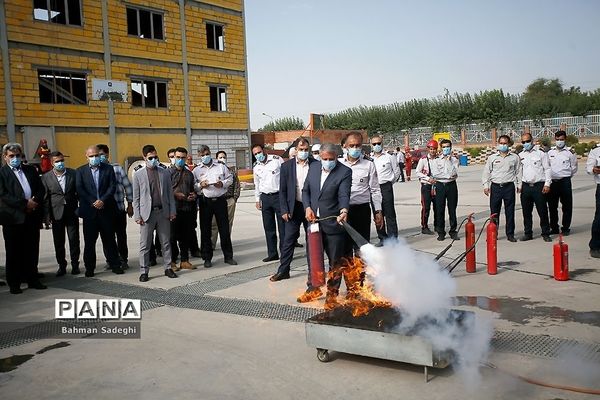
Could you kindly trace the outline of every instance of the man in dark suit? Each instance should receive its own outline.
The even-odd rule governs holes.
[[[305,217],[309,222],[313,222],[317,219],[337,215],[336,219],[321,220],[318,225],[322,235],[323,247],[329,259],[329,278],[327,284],[327,291],[325,309],[333,309],[336,305],[342,274],[341,270],[343,258],[347,256],[345,242],[347,238],[346,232],[340,223],[347,220],[352,180],[352,170],[337,161],[337,151],[333,145],[326,144],[321,147],[320,154],[321,162],[311,164],[304,185],[302,195],[303,205],[305,209]],[[322,295],[321,288],[310,287],[310,276],[308,278],[309,285],[305,293],[296,300],[302,303],[315,300]]]
[[[37,267],[39,255],[40,229],[43,217],[41,204],[44,196],[44,189],[36,169],[21,163],[23,150],[19,143],[9,143],[3,146],[2,152],[5,165],[0,168],[0,222],[3,226],[3,232],[6,254],[6,278],[11,294],[22,294],[20,287],[21,282],[27,282],[29,288],[40,289],[47,289],[39,280],[37,273]]]
[[[308,226],[302,201],[302,192],[310,164],[316,162],[315,158],[309,157],[310,151],[310,145],[307,139],[300,137],[295,144],[296,156],[283,163],[280,172],[280,191],[279,195],[281,215],[284,222],[284,233],[281,254],[279,270],[269,279],[274,282],[285,279],[289,279],[290,267],[297,241],[300,234],[300,226],[304,226],[305,233]]]
[[[114,196],[116,188],[116,179],[113,167],[100,161],[99,150],[96,145],[88,147],[86,151],[86,157],[89,163],[79,167],[76,172],[76,190],[79,196],[79,205],[78,214],[83,220],[85,276],[93,278],[96,265],[96,252],[95,247],[98,235],[100,235],[109,266],[115,274],[123,274],[115,238],[115,233],[112,223],[117,208]]]
[[[76,212],[78,201],[76,189],[76,170],[65,167],[64,155],[58,151],[50,154],[53,169],[42,176],[42,180],[45,190],[45,195],[43,207],[45,223],[51,222],[55,253],[58,266],[57,277],[65,275],[67,264],[65,246],[65,230],[68,237],[72,272],[73,276],[80,273],[79,264],[80,250],[79,222]]]

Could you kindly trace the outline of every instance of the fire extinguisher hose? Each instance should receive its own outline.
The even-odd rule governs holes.
[[[452,239],[452,240],[449,245],[448,245],[433,259],[436,261],[437,261],[442,257],[444,256],[447,251],[451,248],[453,244],[457,239]],[[457,232],[460,232],[464,223],[470,218],[468,217],[466,217],[460,224],[457,230]]]
[[[473,245],[468,249],[455,258],[445,267],[443,269],[448,271],[448,273],[451,273],[459,264],[466,256],[470,251],[474,249],[480,239],[481,236],[487,225],[490,221],[490,218],[487,218],[484,223]]]
[[[596,389],[588,388],[577,387],[562,385],[554,384],[516,374],[506,370],[500,368],[493,364],[488,362],[489,363],[483,363],[482,365],[492,369],[495,369],[510,376],[517,378],[523,381],[534,385],[551,388],[569,391],[580,393],[596,395],[600,395],[600,390]]]

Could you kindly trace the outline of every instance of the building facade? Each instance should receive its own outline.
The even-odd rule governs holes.
[[[104,143],[109,145],[113,162],[125,163],[140,155],[142,145],[153,143],[164,161],[170,147],[185,146],[195,155],[199,144],[208,144],[213,151],[225,150],[232,165],[242,168],[248,167],[250,161],[244,6],[242,0],[0,0],[0,75],[0,144],[15,140],[24,143],[28,158],[33,160],[39,139],[46,138],[52,150],[58,150],[69,156],[68,165],[75,167],[85,162],[84,151],[89,144]]]

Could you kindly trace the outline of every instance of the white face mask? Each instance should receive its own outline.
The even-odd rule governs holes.
[[[171,165],[175,165],[176,161],[176,159],[177,158],[173,157],[171,158],[170,159]]]
[[[220,157],[219,156],[218,161],[223,163],[226,164],[227,160],[225,157]]]

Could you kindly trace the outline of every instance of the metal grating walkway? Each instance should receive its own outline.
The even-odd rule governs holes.
[[[69,279],[52,281],[52,287],[110,297],[141,299],[143,311],[165,306],[283,321],[301,322],[321,312],[321,309],[245,299],[226,298],[207,294],[246,283],[269,276],[273,270],[273,265],[265,265],[212,278],[202,281],[168,290],[145,287],[96,279]],[[600,344],[583,342],[544,335],[530,335],[515,331],[496,331],[490,344],[494,351],[516,353],[541,357],[554,358],[568,354],[574,354],[581,358],[600,363]],[[0,349],[19,345],[41,339],[51,337],[56,331],[57,321],[51,320],[0,334]],[[78,321],[78,325],[92,324],[96,321],[82,322]]]

